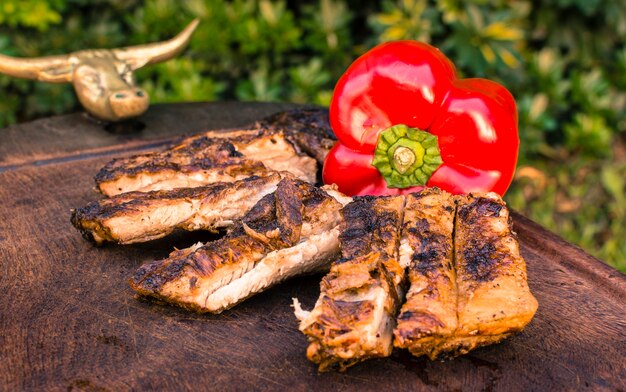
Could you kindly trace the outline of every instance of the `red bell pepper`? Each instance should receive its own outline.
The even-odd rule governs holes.
[[[379,45],[356,60],[341,77],[335,88],[330,107],[330,123],[338,141],[329,154],[323,167],[323,179],[326,184],[336,183],[340,191],[350,195],[374,195],[408,193],[426,186],[435,186],[455,194],[477,191],[493,191],[503,195],[512,181],[517,161],[519,142],[515,101],[509,91],[495,82],[483,79],[458,79],[454,66],[439,50],[429,45],[414,41],[398,41]]]

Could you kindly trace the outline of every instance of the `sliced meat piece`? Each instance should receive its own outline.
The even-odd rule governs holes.
[[[512,230],[509,212],[503,200],[494,193],[457,196],[457,211],[455,227],[455,249],[458,295],[458,327],[448,349],[458,354],[466,353],[474,348],[498,342],[515,332],[521,331],[530,321],[536,312],[538,304],[528,288],[525,262],[519,253],[519,244]]]
[[[399,251],[401,264],[407,268],[410,287],[406,295],[406,300],[401,309],[394,332],[394,346],[401,348],[407,348],[416,356],[427,355],[432,359],[437,358],[443,350],[447,349],[448,342],[457,329],[457,298],[456,275],[453,263],[453,237],[455,210],[455,203],[453,195],[435,188],[430,188],[406,196],[406,202],[401,242]]]
[[[233,141],[238,151],[246,158],[257,162],[261,162],[267,169],[275,171],[291,173],[294,177],[312,184],[316,182],[317,170],[317,166],[315,160],[307,155],[298,153],[292,144],[288,141],[283,133],[279,131],[275,132],[261,131],[262,136],[254,138],[251,142],[241,142]]]
[[[401,287],[404,279],[404,270],[397,261],[397,252],[402,220],[403,196],[389,197],[361,197],[346,206],[342,211],[344,218],[341,229],[342,258],[333,264],[330,272],[322,279],[320,296],[311,312],[303,311],[298,301],[294,299],[295,314],[300,321],[300,330],[307,336],[310,343],[307,352],[307,357],[319,366],[320,371],[328,370],[336,365],[342,370],[356,363],[372,357],[384,357],[391,354],[393,330],[395,319],[402,295]]]
[[[284,179],[279,184],[275,193],[266,195],[247,213],[240,223],[225,237],[213,242],[174,252],[167,258],[140,267],[131,280],[131,287],[141,295],[153,297],[197,311],[218,313],[233,306],[252,295],[289,277],[326,268],[339,253],[338,226],[341,220],[340,211],[342,204],[322,190],[300,180]]]
[[[263,163],[247,159],[240,153],[230,141],[222,139],[201,139],[185,148],[175,148],[161,152],[138,155],[127,158],[115,159],[105,165],[97,174],[95,178],[98,189],[107,196],[112,196],[133,191],[148,191],[201,186],[217,182],[229,182],[243,179],[250,176],[267,174],[268,170]]]
[[[114,160],[105,165],[95,177],[98,189],[107,196],[134,191],[168,190],[176,188],[201,186],[217,182],[235,181],[254,175],[264,175],[271,171],[286,171],[301,179],[311,182],[315,181],[317,168],[315,160],[307,156],[299,154],[280,132],[239,130],[228,132],[229,137],[216,136],[217,132],[211,131],[205,134],[185,139],[179,144],[165,151],[139,155]]]
[[[178,228],[186,230],[213,230],[227,227],[233,224],[233,220],[241,218],[264,196],[274,191],[282,176],[278,173],[271,173],[264,177],[253,176],[234,182],[221,182],[194,188],[180,188],[166,191],[134,192],[126,193],[91,203],[85,207],[73,210],[71,220],[74,226],[82,232],[84,237],[97,243],[112,242],[127,244],[148,241],[166,236]]]
[[[337,140],[330,126],[328,114],[328,109],[317,108],[313,109],[299,109],[277,113],[258,122],[257,126],[262,129],[266,129],[276,131],[283,131],[289,140],[294,144],[302,151],[316,159],[320,165],[323,165],[326,156]]]

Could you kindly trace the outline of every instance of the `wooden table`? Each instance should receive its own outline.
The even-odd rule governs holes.
[[[176,135],[210,129],[237,127],[291,106],[275,104],[201,103],[172,105],[154,105],[142,119],[146,129],[133,135],[117,135],[105,132],[100,125],[81,114],[54,117],[0,130],[0,390],[118,391],[129,390],[395,390],[404,391],[427,390],[626,390],[626,276],[520,215],[512,215],[528,267],[529,284],[540,305],[536,316],[523,333],[505,342],[447,362],[434,362],[400,351],[385,359],[371,360],[349,369],[346,373],[320,373],[305,358],[306,339],[299,331],[289,303],[295,295],[310,308],[319,294],[319,276],[296,279],[269,290],[220,315],[200,315],[135,299],[126,281],[141,263],[167,255],[174,246],[185,246],[202,239],[203,234],[179,235],[149,244],[96,248],[82,238],[69,222],[70,209],[97,199],[92,177],[109,159],[163,147]]]

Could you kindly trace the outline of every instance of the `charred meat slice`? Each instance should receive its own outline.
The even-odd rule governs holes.
[[[278,113],[262,120],[256,125],[260,128],[275,131],[283,131],[289,140],[293,142],[301,151],[315,158],[321,166],[323,164],[326,156],[335,143],[336,138],[330,126],[327,109],[317,108],[319,109],[300,109]]]
[[[259,131],[260,136],[255,138],[249,142],[233,142],[240,153],[246,158],[257,162],[261,162],[268,170],[291,173],[294,177],[312,184],[316,181],[317,166],[314,159],[304,154],[298,153],[291,142],[287,140],[283,132],[279,132]]]
[[[307,336],[310,343],[307,352],[307,357],[319,366],[320,371],[329,370],[337,364],[340,370],[371,357],[384,357],[391,354],[393,330],[396,314],[401,300],[404,271],[396,259],[402,221],[403,196],[378,198],[368,197],[357,198],[342,210],[344,221],[341,226],[342,258],[333,264],[330,271],[321,281],[321,294],[312,311],[308,312],[301,309],[298,301],[294,299],[295,314],[300,321],[300,330]]]
[[[510,226],[509,213],[503,200],[495,193],[458,196],[454,198],[457,207],[455,216],[451,196],[438,190],[427,190],[407,196],[407,208],[405,212],[405,226],[400,253],[414,252],[408,272],[410,288],[398,319],[394,345],[407,348],[415,355],[428,355],[431,359],[460,355],[478,347],[499,342],[513,333],[521,330],[532,318],[538,306],[527,285],[525,264],[519,253],[519,246]]]
[[[508,211],[502,199],[496,194],[474,195],[455,197],[438,189],[427,189],[406,196],[357,198],[341,210],[344,216],[340,235],[342,258],[333,264],[330,273],[322,279],[320,296],[311,312],[304,311],[296,299],[294,306],[300,329],[309,339],[307,357],[325,371],[337,364],[340,370],[369,357],[386,356],[391,353],[392,341],[396,347],[407,348],[416,356],[427,355],[432,359],[462,354],[477,347],[497,342],[524,327],[534,315],[538,304],[528,289],[524,262],[519,253],[518,244],[510,227]],[[396,323],[395,316],[403,298],[403,283],[405,268],[410,286]]]
[[[314,182],[316,177],[316,163],[312,158],[298,154],[293,146],[285,138],[281,132],[258,131],[231,131],[225,135],[220,135],[214,130],[203,135],[187,138],[181,143],[165,151],[139,155],[114,160],[105,165],[95,177],[96,185],[102,193],[108,196],[134,191],[168,190],[176,188],[201,186],[216,182],[236,181],[254,175],[262,175],[272,171],[286,171],[306,181]]]
[[[166,236],[178,228],[186,230],[213,230],[230,226],[235,219],[239,219],[265,195],[274,192],[282,176],[278,173],[272,173],[264,177],[253,176],[234,182],[222,182],[194,188],[180,188],[166,191],[130,192],[94,202],[84,207],[73,211],[71,219],[74,226],[82,232],[84,237],[97,243],[112,242],[127,244],[148,241]]]
[[[198,311],[218,313],[233,306],[248,297],[289,277],[326,268],[339,252],[338,225],[341,220],[340,210],[343,205],[323,190],[298,180],[284,179],[279,183],[276,191],[263,197],[231,232],[217,241],[174,252],[167,258],[140,267],[131,281],[131,285],[139,294],[156,298]]]
[[[455,202],[453,196],[436,188],[429,188],[406,196],[406,203],[401,243],[399,251],[401,264],[407,268],[410,287],[406,295],[406,300],[401,309],[394,332],[394,346],[402,348],[408,348],[415,356],[427,355],[434,360],[446,346],[448,341],[457,329],[457,302],[456,275],[453,263],[453,236],[455,209]]]
[[[495,193],[457,196],[457,213],[455,227],[455,247],[458,296],[458,328],[455,334],[454,340],[450,342],[450,348],[460,355],[478,347],[498,342],[515,332],[519,332],[532,319],[539,305],[528,288],[525,262],[519,253],[519,244],[511,228],[509,213],[503,200]]]

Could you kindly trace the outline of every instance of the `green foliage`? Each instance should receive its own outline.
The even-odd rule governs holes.
[[[16,56],[32,57],[96,47],[116,47],[163,40],[177,34],[194,16],[203,20],[186,52],[168,62],[138,71],[137,81],[149,91],[153,102],[234,100],[286,101],[329,105],[335,82],[352,60],[379,42],[398,39],[420,39],[442,48],[465,77],[486,77],[501,82],[511,90],[518,103],[521,145],[518,175],[506,198],[512,206],[626,272],[626,202],[625,197],[626,151],[626,2],[611,0],[436,0],[312,0],[301,2],[282,0],[235,0],[227,2],[215,0],[154,0],[146,2],[135,0],[3,0],[0,5],[0,53]],[[70,85],[45,84],[0,76],[0,126],[52,114],[80,110]]]
[[[1,6],[0,17],[0,24],[5,24],[11,27],[23,26],[37,29],[42,32],[48,29],[51,24],[58,24],[61,20],[61,15],[55,9],[62,8],[64,1],[30,0],[4,0]]]
[[[626,173],[626,161],[622,155],[621,162],[593,160],[586,158],[568,161],[567,168],[556,166],[552,163],[538,162],[536,168],[528,166],[518,169],[517,179],[506,197],[509,204],[514,208],[587,250],[601,259],[607,261],[622,271],[626,271],[626,244],[623,240],[626,235],[626,226],[624,222],[626,215],[626,203],[624,192]],[[620,154],[626,153],[622,144]]]

